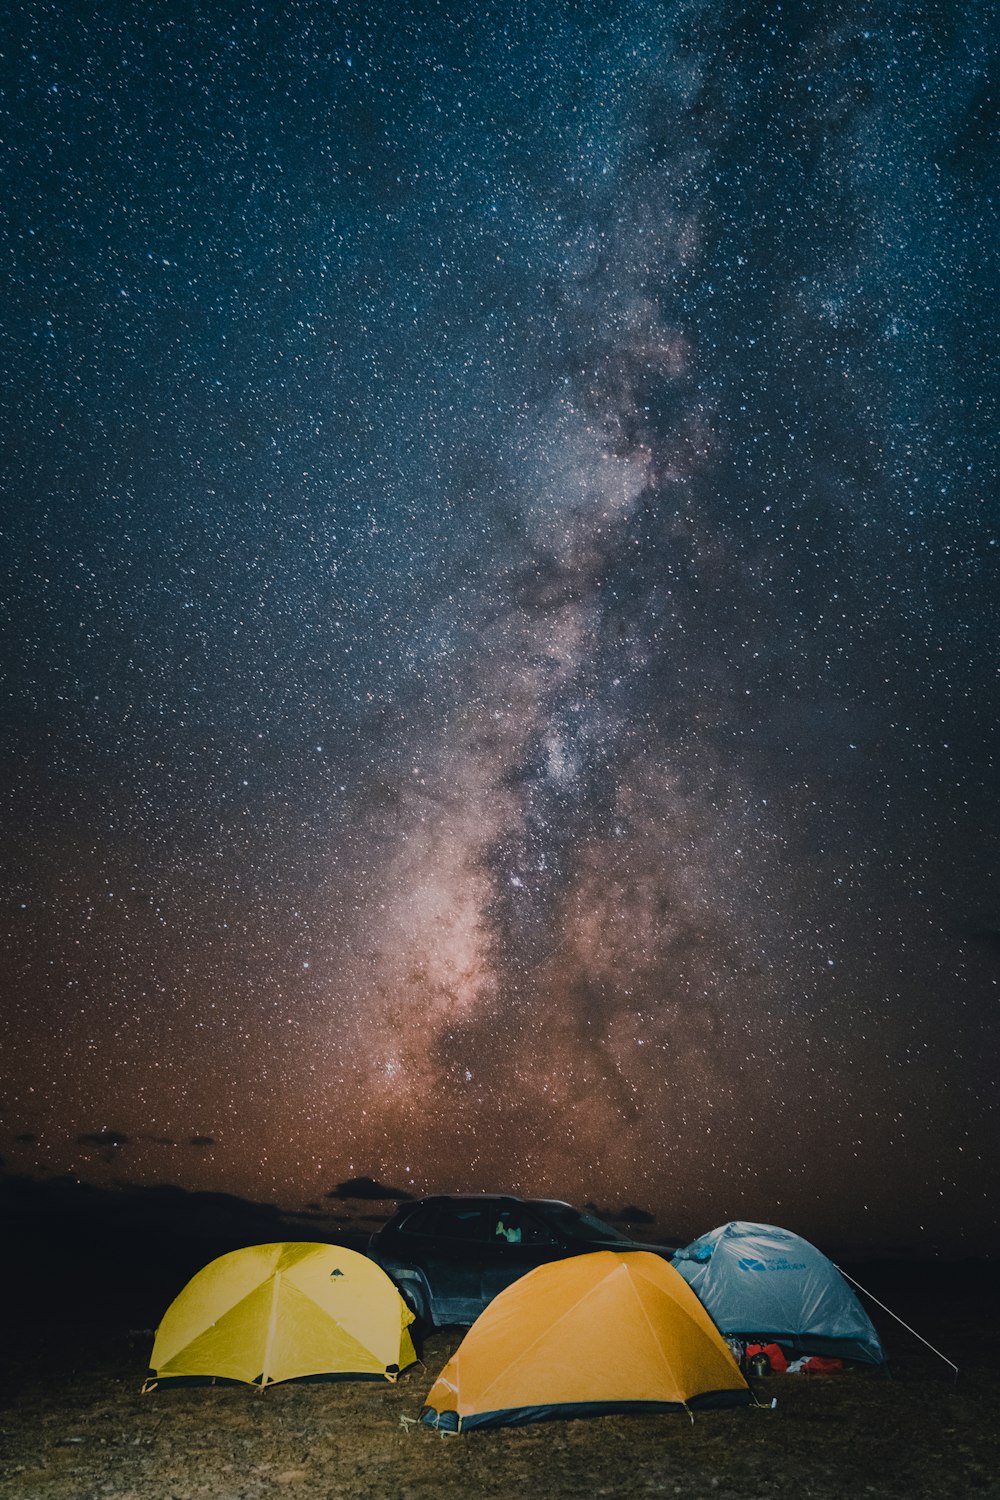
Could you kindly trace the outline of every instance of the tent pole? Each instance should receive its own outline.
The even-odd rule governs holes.
[[[959,1372],[959,1367],[926,1339],[877,1298],[841,1267],[833,1263],[841,1274],[872,1301],[929,1348],[940,1358],[953,1369],[957,1380]]]

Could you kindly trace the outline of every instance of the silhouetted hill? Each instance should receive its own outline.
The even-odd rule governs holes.
[[[37,1289],[43,1295],[14,1299],[13,1316],[36,1317],[41,1304],[49,1317],[76,1322],[100,1321],[110,1314],[119,1323],[154,1326],[173,1297],[196,1271],[220,1254],[248,1245],[286,1239],[330,1239],[362,1249],[363,1234],[322,1221],[310,1224],[273,1206],[222,1193],[192,1192],[171,1185],[98,1187],[67,1178],[40,1180],[4,1175],[0,1179],[0,1264],[10,1283]]]

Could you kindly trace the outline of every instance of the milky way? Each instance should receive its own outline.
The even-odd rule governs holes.
[[[510,7],[161,4],[71,15],[29,0],[7,36],[4,408],[9,696],[4,732],[4,1156],[9,1169],[226,1189],[296,1207],[358,1173],[420,1190],[499,1187],[648,1208],[681,1232],[744,1216],[881,1248],[995,1245],[997,968],[997,359],[988,323],[998,295],[996,19],[990,7],[635,5]]]

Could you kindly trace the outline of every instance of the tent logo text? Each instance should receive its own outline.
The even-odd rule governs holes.
[[[757,1272],[800,1271],[807,1269],[804,1262],[791,1262],[783,1258],[774,1260],[763,1261],[756,1258],[747,1256],[740,1259],[737,1264],[741,1270]]]

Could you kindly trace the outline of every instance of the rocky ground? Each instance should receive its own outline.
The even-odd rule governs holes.
[[[679,1497],[887,1497],[1000,1495],[1000,1380],[989,1339],[955,1339],[967,1361],[957,1382],[931,1355],[911,1349],[896,1358],[894,1378],[860,1368],[832,1377],[773,1376],[756,1384],[765,1408],[684,1415],[609,1417],[443,1437],[412,1425],[431,1381],[459,1340],[458,1331],[436,1333],[424,1344],[423,1359],[394,1386],[380,1383],[287,1384],[261,1394],[241,1386],[166,1388],[140,1395],[150,1343],[147,1333],[78,1325],[21,1345],[6,1373],[7,1400],[0,1416],[0,1498],[15,1500],[255,1500],[289,1493],[349,1500],[359,1497],[565,1497],[665,1495]]]

